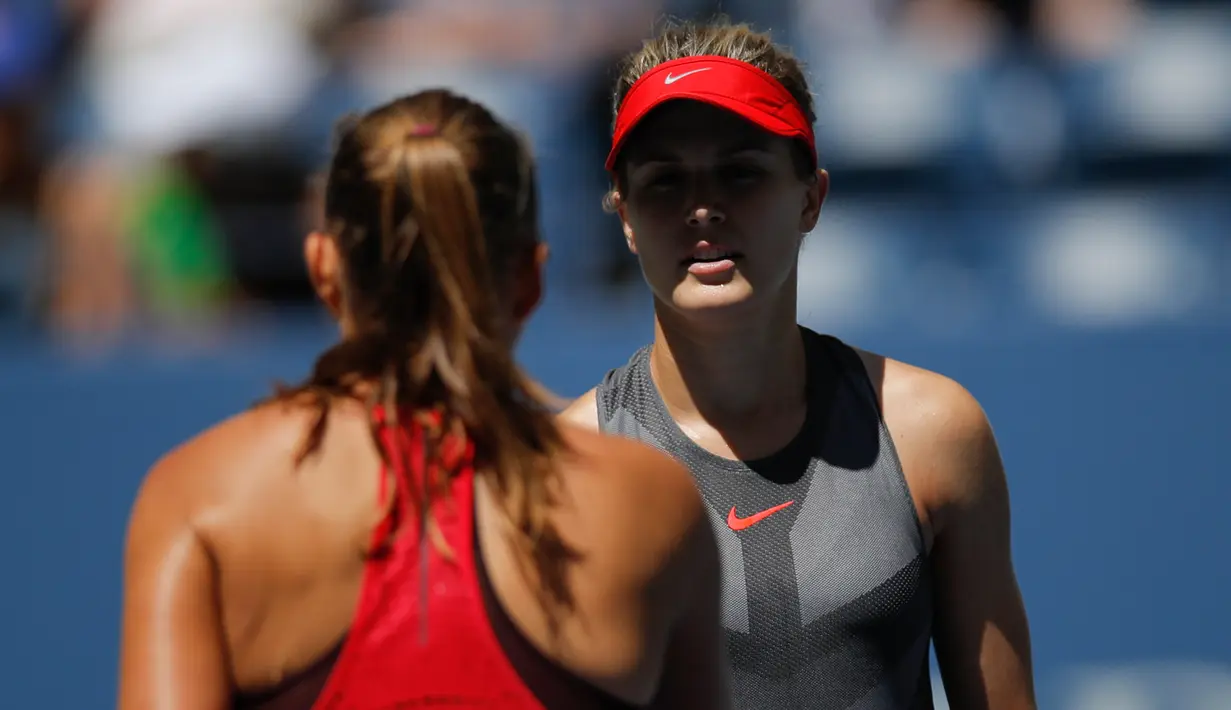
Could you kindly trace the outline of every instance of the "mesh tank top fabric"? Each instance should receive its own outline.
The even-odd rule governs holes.
[[[931,576],[919,523],[893,444],[879,412],[875,393],[857,354],[838,340],[803,329],[809,366],[809,415],[798,437],[780,453],[759,461],[734,461],[710,454],[686,437],[670,417],[649,374],[649,346],[637,352],[625,366],[609,372],[597,390],[600,426],[604,431],[644,441],[676,457],[690,468],[706,501],[723,560],[723,617],[738,709],[933,710],[928,658],[932,621]],[[777,511],[746,527],[738,522],[776,507]]]

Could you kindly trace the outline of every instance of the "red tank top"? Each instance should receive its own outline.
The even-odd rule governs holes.
[[[361,595],[352,627],[313,710],[389,710],[420,707],[544,709],[508,660],[490,624],[481,589],[475,556],[473,448],[442,452],[459,458],[448,498],[437,497],[432,506],[433,519],[447,543],[452,561],[423,539],[409,487],[422,485],[422,470],[405,470],[404,460],[417,469],[424,458],[420,423],[404,420],[398,428],[385,427],[383,412],[377,411],[384,449],[389,453],[397,483],[390,518],[375,532],[377,544],[389,538],[385,549],[366,563]],[[387,496],[387,476],[382,476],[381,497]]]

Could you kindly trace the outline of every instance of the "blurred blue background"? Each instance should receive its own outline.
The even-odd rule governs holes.
[[[0,521],[7,566],[0,597],[10,631],[0,653],[7,708],[113,707],[124,520],[140,477],[161,452],[265,394],[273,381],[299,379],[334,335],[312,304],[298,258],[299,240],[319,209],[313,180],[328,152],[331,126],[340,115],[428,85],[447,84],[485,101],[531,135],[542,164],[546,236],[553,248],[548,297],[521,345],[525,365],[561,395],[579,395],[651,336],[648,296],[613,219],[600,211],[612,61],[639,42],[662,13],[705,16],[719,10],[772,31],[808,63],[817,96],[822,159],[833,174],[834,193],[802,254],[800,312],[805,324],[955,378],[980,398],[994,423],[1011,476],[1016,561],[1032,624],[1041,707],[1059,710],[1231,709],[1231,584],[1228,579],[1231,401],[1231,11],[1227,3],[1166,0],[749,0],[720,3],[647,0],[180,0],[4,0],[0,8],[0,445],[7,489]]]

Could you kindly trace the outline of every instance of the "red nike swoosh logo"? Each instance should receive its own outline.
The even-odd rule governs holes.
[[[794,501],[788,501],[784,503],[754,514],[750,516],[741,518],[736,513],[736,507],[732,506],[727,517],[727,523],[730,529],[736,531],[740,531],[748,528],[757,523],[762,521],[775,513],[792,505]]]

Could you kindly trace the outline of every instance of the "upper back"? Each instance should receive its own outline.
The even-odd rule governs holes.
[[[582,431],[565,431],[570,451],[552,464],[559,471],[556,501],[547,515],[571,550],[565,578],[574,604],[549,616],[542,605],[544,580],[535,573],[535,548],[521,544],[504,512],[504,502],[482,474],[463,464],[446,497],[434,503],[433,514],[442,546],[422,545],[410,500],[397,493],[414,483],[415,472],[385,467],[363,407],[341,401],[334,407],[318,451],[297,465],[295,456],[313,414],[295,405],[271,405],[233,418],[177,450],[151,472],[134,513],[174,500],[215,561],[221,609],[218,622],[234,680],[242,692],[273,688],[328,659],[332,671],[322,697],[363,687],[401,695],[456,695],[472,685],[498,694],[504,707],[538,707],[492,632],[495,617],[504,614],[532,649],[600,690],[628,700],[647,700],[658,682],[662,655],[683,606],[681,589],[706,542],[712,546],[699,500],[686,473],[668,458],[640,446]],[[388,554],[372,554],[373,533],[393,515],[400,529]],[[385,437],[385,446],[416,446],[414,431],[406,427]],[[482,582],[501,613],[487,609]],[[385,672],[408,665],[421,670],[415,674]],[[403,688],[389,687],[389,678],[402,678]],[[643,513],[650,515],[657,525],[644,525]]]

